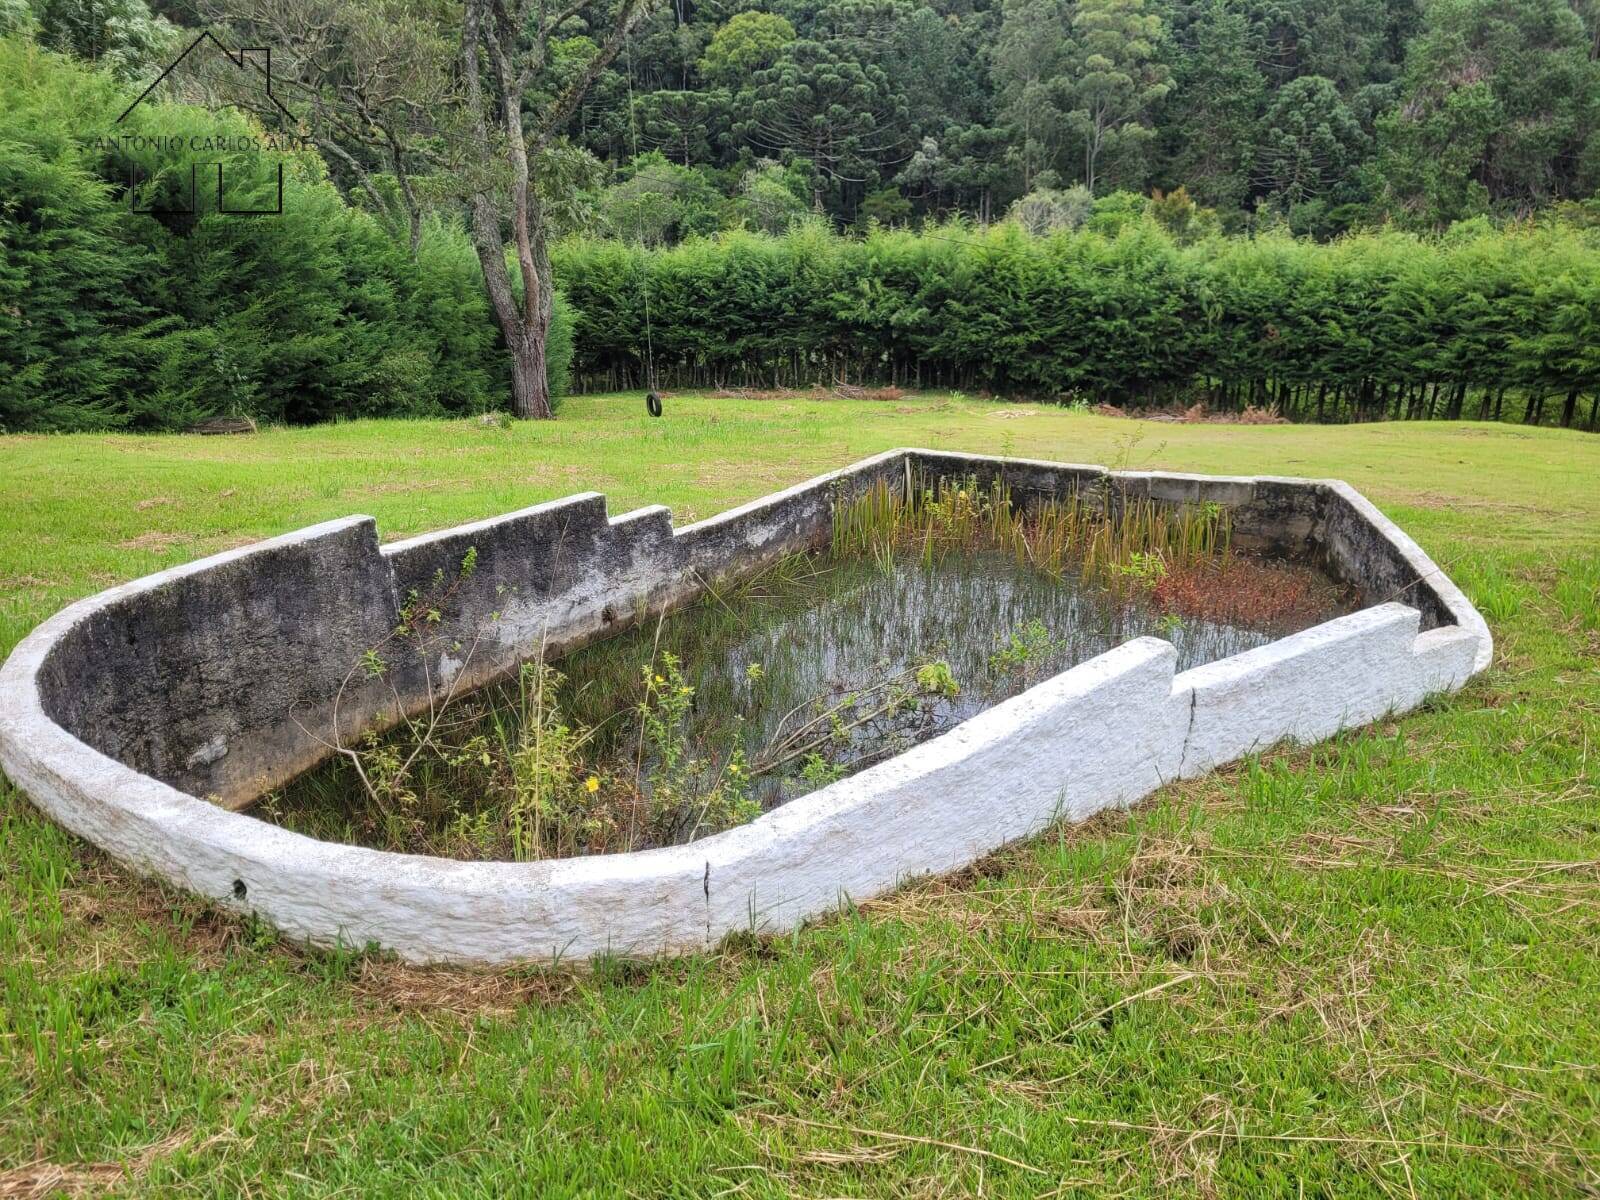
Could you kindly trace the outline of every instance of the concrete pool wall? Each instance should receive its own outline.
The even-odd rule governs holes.
[[[778,931],[921,874],[951,870],[1059,819],[1077,820],[1285,739],[1313,741],[1456,689],[1491,660],[1491,637],[1479,613],[1414,542],[1343,482],[1135,471],[898,449],[676,530],[661,506],[609,517],[603,496],[588,493],[384,546],[370,517],[335,520],[138,580],[76,603],[34,629],[0,670],[0,766],[44,812],[137,871],[170,881],[316,944],[380,945],[412,960],[485,962],[700,950],[734,930]],[[898,487],[923,474],[1001,476],[1024,503],[1080,489],[1109,507],[1134,497],[1228,505],[1237,546],[1312,557],[1359,590],[1366,608],[1255,650],[1177,674],[1173,647],[1155,638],[1135,639],[984,712],[942,736],[726,832],[677,848],[533,863],[468,863],[319,842],[235,811],[330,754],[330,743],[511,672],[530,655],[554,656],[692,600],[718,581],[827,540],[835,502],[884,480]],[[412,596],[439,605],[441,627],[473,632],[417,648],[391,636]],[[381,679],[355,669],[373,646],[386,656]]]

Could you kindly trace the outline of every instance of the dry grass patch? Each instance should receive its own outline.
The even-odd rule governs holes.
[[[165,553],[176,547],[192,543],[195,538],[186,534],[152,530],[123,540],[117,543],[118,549]]]
[[[195,1134],[175,1134],[117,1160],[73,1163],[58,1163],[41,1160],[0,1172],[0,1200],[42,1200],[60,1197],[91,1197],[105,1195],[137,1183],[160,1161],[180,1152],[197,1155],[227,1138],[221,1134],[198,1140]]]
[[[531,968],[474,970],[458,967],[412,966],[387,959],[363,959],[351,983],[361,1007],[393,1013],[443,1013],[462,1018],[507,1016],[529,1006],[547,1008],[570,1000],[577,990],[578,977],[571,971]]]

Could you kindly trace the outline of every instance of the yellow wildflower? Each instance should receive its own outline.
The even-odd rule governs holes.
[[[600,782],[596,776],[591,775],[585,781],[584,785],[587,791],[592,794],[598,791],[600,786]]]

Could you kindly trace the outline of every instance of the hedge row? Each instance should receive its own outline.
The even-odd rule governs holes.
[[[1534,421],[1550,414],[1581,423],[1585,395],[1591,424],[1600,377],[1600,241],[1591,231],[1555,226],[1501,231],[1476,223],[1435,241],[1387,231],[1319,245],[1278,235],[1178,245],[1152,222],[1137,222],[1112,235],[1079,232],[1034,239],[1012,226],[915,232],[883,231],[852,240],[809,226],[780,237],[738,233],[653,251],[606,242],[574,240],[557,249],[556,276],[579,313],[574,374],[580,388],[639,386],[652,356],[662,386],[795,386],[842,380],[992,390],[999,393],[1149,404],[1206,398],[1219,405],[1277,404],[1300,416],[1355,420],[1385,415],[1496,415],[1509,395]]]
[[[430,221],[416,256],[371,216],[344,203],[315,154],[287,155],[281,216],[156,216],[134,211],[127,194],[129,179],[155,180],[168,194],[145,198],[145,207],[184,207],[191,159],[199,169],[198,202],[212,206],[208,176],[220,156],[227,171],[230,208],[273,207],[276,202],[276,162],[208,149],[260,134],[240,114],[145,103],[117,123],[129,97],[107,76],[15,38],[0,40],[0,304],[0,430],[164,429],[222,413],[298,423],[357,416],[467,413],[509,406],[509,362],[489,312],[476,254],[459,223]],[[559,389],[570,354],[570,322],[564,307],[552,336],[554,381]],[[149,146],[184,146],[179,157]]]

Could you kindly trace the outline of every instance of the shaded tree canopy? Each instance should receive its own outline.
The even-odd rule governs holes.
[[[726,227],[752,219],[746,176],[760,162],[772,162],[809,180],[804,209],[823,212],[838,225],[969,217],[987,222],[1028,194],[1082,185],[1099,198],[1116,191],[1184,193],[1231,231],[1279,223],[1319,237],[1390,222],[1428,230],[1477,215],[1516,219],[1555,203],[1591,197],[1600,185],[1600,0],[679,0],[631,9],[625,43],[615,46],[616,0],[522,0],[513,53],[538,58],[520,103],[529,118],[552,112],[562,88],[584,81],[534,154],[534,190],[541,189],[539,155],[567,146],[594,162],[583,202],[555,201],[593,232],[604,226],[600,192],[633,179],[637,155],[653,151],[698,175],[721,199],[717,222]],[[270,37],[303,90],[335,178],[412,235],[432,201],[423,177],[457,170],[436,153],[458,130],[433,128],[436,143],[390,136],[422,114],[446,111],[464,0],[154,0],[31,0],[0,0],[0,27],[30,25],[36,38],[132,78],[156,59],[176,25],[202,19]],[[691,213],[667,223],[685,232],[705,225]]]

